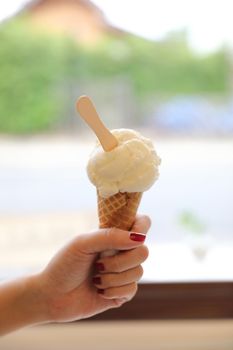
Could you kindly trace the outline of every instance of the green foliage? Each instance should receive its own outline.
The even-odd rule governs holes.
[[[204,232],[206,228],[204,224],[196,215],[189,211],[183,211],[180,215],[178,220],[180,225],[188,232],[200,235],[200,234],[204,233]]]
[[[161,42],[152,42],[130,36],[126,40],[125,45],[128,44],[128,57],[126,56],[120,66],[121,71],[130,78],[134,85],[136,93],[143,97],[155,94],[161,94],[172,95],[176,94],[215,93],[227,93],[228,69],[226,56],[225,52],[221,50],[205,57],[200,57],[194,54],[189,48],[185,39],[181,40],[173,36]]]
[[[13,22],[1,26],[0,33],[0,132],[29,133],[47,129],[54,124],[59,106],[59,100],[56,99],[56,87],[64,74],[64,60],[63,53],[65,48],[65,44],[50,39],[30,32],[28,27],[19,22]]]
[[[50,37],[35,31],[30,25],[26,17],[2,23],[0,29],[0,132],[15,133],[29,133],[47,130],[55,127],[65,103],[64,92],[60,93],[62,87],[71,80],[76,83],[86,80],[93,82],[100,79],[122,76],[130,81],[135,91],[136,96],[142,99],[159,94],[172,95],[182,93],[225,93],[227,89],[227,79],[228,67],[225,53],[220,51],[205,57],[198,57],[188,48],[185,33],[172,34],[162,41],[158,42],[152,42],[131,35],[123,36],[118,38],[106,37],[100,45],[91,49],[81,47],[67,38]]]

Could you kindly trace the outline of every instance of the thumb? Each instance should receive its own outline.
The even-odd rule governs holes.
[[[130,232],[121,230],[117,228],[108,228],[106,229],[101,229],[95,232],[77,237],[75,241],[78,249],[85,253],[89,254],[93,254],[108,250],[125,250],[132,249],[142,244],[145,240],[146,236],[144,233]]]

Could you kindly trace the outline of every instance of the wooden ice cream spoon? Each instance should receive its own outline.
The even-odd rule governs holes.
[[[76,105],[77,110],[81,116],[84,120],[94,132],[99,140],[104,150],[104,151],[108,152],[114,149],[118,144],[118,142],[114,135],[108,130],[101,120],[91,100],[88,96],[83,95],[78,98]]]

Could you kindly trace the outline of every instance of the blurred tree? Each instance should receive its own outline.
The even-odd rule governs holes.
[[[127,82],[131,83],[136,96],[142,99],[153,97],[157,94],[172,95],[183,93],[226,93],[228,84],[228,65],[225,51],[221,50],[205,57],[200,57],[194,54],[188,46],[185,33],[174,33],[159,42],[153,42],[129,34],[118,38],[107,35],[98,46],[91,48],[86,48],[66,37],[45,35],[32,28],[25,18],[21,17],[1,24],[0,31],[0,132],[17,133],[31,133],[50,129],[55,127],[61,115],[69,93],[60,88],[70,81],[77,84],[84,80],[93,82],[107,78],[113,79],[120,76],[125,77]]]
[[[190,211],[184,211],[179,215],[179,219],[178,221],[181,226],[189,233],[200,235],[204,233],[206,229],[206,225],[193,213]]]
[[[31,132],[49,128],[55,119],[57,108],[55,101],[54,89],[58,80],[61,76],[61,60],[56,58],[60,56],[61,49],[54,41],[51,46],[49,39],[39,36],[35,37],[25,26],[18,22],[16,23],[12,22],[1,26],[0,35],[0,131],[4,132]]]

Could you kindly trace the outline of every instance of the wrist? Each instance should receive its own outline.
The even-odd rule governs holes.
[[[34,324],[50,322],[49,321],[48,302],[45,294],[43,291],[41,280],[41,274],[35,274],[37,275],[27,276],[23,282],[24,286],[23,287],[24,291],[22,295],[22,308],[26,319],[28,324]]]
[[[43,294],[41,286],[41,279],[40,274],[37,275],[29,276],[1,284],[0,287],[0,335],[3,335],[20,328],[31,325],[40,323],[44,323],[49,321],[46,298]]]

